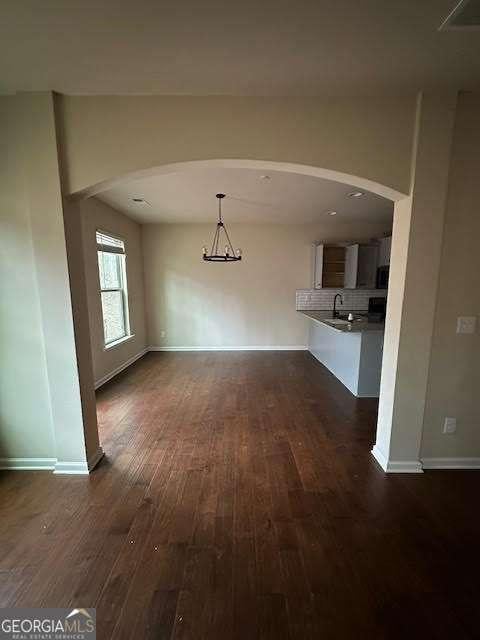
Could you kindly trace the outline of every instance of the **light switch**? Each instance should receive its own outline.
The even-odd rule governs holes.
[[[446,417],[444,422],[443,431],[444,434],[452,434],[456,432],[456,428],[457,424],[456,418],[450,417]]]
[[[469,317],[457,317],[457,325],[456,334],[474,334],[476,330],[476,322],[477,318],[474,316]]]

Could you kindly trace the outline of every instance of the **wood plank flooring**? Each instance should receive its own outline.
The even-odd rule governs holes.
[[[98,638],[200,640],[311,639],[479,638],[479,477],[475,471],[429,472],[422,475],[384,475],[370,455],[375,429],[376,401],[356,399],[307,352],[227,352],[223,353],[151,353],[97,393],[100,434],[107,457],[90,477],[62,477],[44,473],[0,473],[0,606],[97,606]]]

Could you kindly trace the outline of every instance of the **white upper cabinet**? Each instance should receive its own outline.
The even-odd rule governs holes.
[[[383,266],[390,264],[391,242],[393,237],[389,236],[380,239],[379,241],[378,264],[378,266]]]
[[[356,288],[357,286],[358,258],[359,259],[359,244],[355,244],[347,247],[346,250],[345,271],[344,284],[344,288]]]
[[[359,245],[359,252],[357,276],[357,281],[356,288],[363,288],[372,289],[376,287],[376,279],[378,260],[378,247],[375,245]]]
[[[344,288],[366,288],[371,289],[376,287],[376,277],[378,253],[378,247],[375,245],[368,245],[354,244],[346,247],[345,275],[344,282]]]
[[[322,288],[323,266],[323,243],[318,245],[314,245],[314,257],[313,280],[313,288],[317,289]]]
[[[312,287],[318,289],[322,288],[351,289],[361,288],[370,289],[376,289],[377,267],[389,263],[391,237],[379,239],[375,244],[345,243],[333,244],[313,244],[313,250]]]

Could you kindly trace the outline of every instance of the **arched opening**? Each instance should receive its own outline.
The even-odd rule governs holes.
[[[401,201],[406,195],[391,188],[361,177],[350,175],[327,169],[299,164],[258,160],[230,159],[217,159],[213,160],[199,160],[168,164],[146,170],[134,172],[127,175],[97,183],[72,195],[69,200],[74,208],[81,212],[82,202],[94,197],[101,199],[106,192],[114,192],[124,185],[143,184],[151,178],[193,172],[204,172],[208,170],[237,170],[269,172],[278,172],[293,176],[304,176],[321,181],[330,181],[349,189],[355,188],[386,199],[393,203]],[[396,238],[394,233],[393,245],[397,245],[393,252],[397,263],[392,265],[392,271],[402,271],[405,265],[398,262],[406,259],[406,245],[409,235],[401,234]],[[383,368],[389,371],[386,375],[391,377],[394,363],[390,358],[384,359]],[[388,388],[382,391],[385,396],[382,403],[389,406],[394,402]],[[87,305],[77,305],[80,314],[90,310],[91,316],[91,299]],[[238,345],[222,344],[221,341],[214,346],[219,349],[226,349],[238,347]],[[389,329],[388,324],[397,321],[390,315],[387,320],[387,335]],[[95,314],[102,313],[97,300]],[[146,347],[152,347],[152,340],[146,338]],[[109,379],[108,371],[99,379]],[[323,238],[312,237],[312,240],[319,241]],[[197,346],[199,350],[210,344]],[[304,288],[312,286],[305,281]],[[127,360],[132,360],[135,354],[131,354]],[[89,338],[90,344],[94,338],[91,334]],[[114,372],[120,367],[110,367]],[[90,376],[90,386],[94,377]],[[188,344],[184,350],[190,349]],[[153,347],[157,346],[154,340]],[[98,334],[96,339],[98,344]]]
[[[72,198],[84,198],[96,195],[119,184],[153,176],[176,172],[184,170],[214,168],[249,169],[266,171],[280,171],[315,177],[342,183],[366,190],[388,199],[395,201],[405,198],[407,194],[402,193],[390,187],[365,178],[325,168],[295,163],[275,161],[250,159],[211,159],[207,160],[196,160],[167,164],[129,173],[121,176],[99,182],[72,194]]]

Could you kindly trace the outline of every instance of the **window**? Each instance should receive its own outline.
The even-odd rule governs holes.
[[[123,240],[113,237],[97,230],[96,236],[98,259],[101,301],[102,307],[105,346],[111,345],[129,336],[130,332],[126,270],[125,266],[126,254]]]

